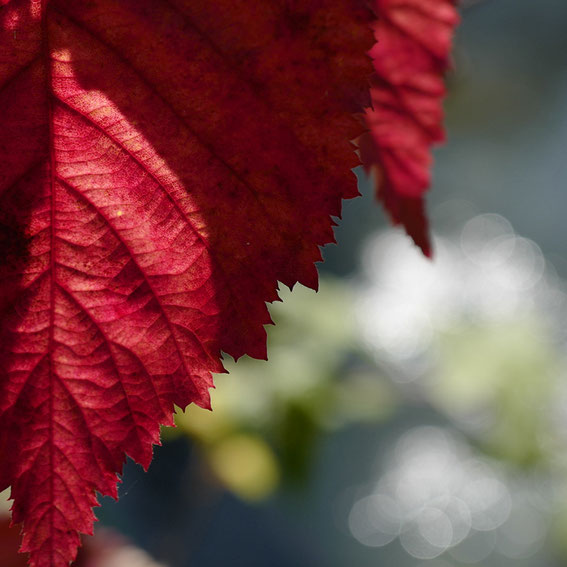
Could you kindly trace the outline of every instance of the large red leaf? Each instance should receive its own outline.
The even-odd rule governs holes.
[[[373,42],[363,0],[0,0],[0,489],[12,485],[13,520],[24,524],[23,548],[34,567],[62,567],[75,557],[79,532],[92,533],[95,491],[116,497],[116,480],[127,454],[147,468],[159,436],[159,424],[171,424],[172,404],[208,406],[212,372],[222,371],[219,352],[266,357],[264,325],[270,321],[265,302],[277,299],[277,281],[317,286],[314,262],[320,259],[318,246],[333,240],[331,215],[339,215],[341,199],[356,196],[356,181],[350,170],[358,164],[349,141],[362,133],[351,114],[368,105],[367,82],[372,67],[366,54]]]
[[[395,223],[404,225],[407,231],[426,255],[430,256],[430,246],[426,216],[424,210],[423,195],[430,185],[431,145],[444,140],[442,101],[445,94],[443,76],[447,69],[453,32],[458,20],[454,0],[374,0],[379,21],[375,28],[377,42],[372,52],[377,77],[372,89],[373,109],[368,109],[365,116],[370,131],[360,139],[361,157],[367,170],[373,170],[376,177],[377,193]]]

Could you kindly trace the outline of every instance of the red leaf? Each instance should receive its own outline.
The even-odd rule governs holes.
[[[26,567],[27,562],[24,556],[18,553],[19,541],[20,540],[18,526],[10,526],[10,519],[8,514],[0,513],[0,557],[2,560],[2,567]]]
[[[208,406],[212,372],[222,372],[220,353],[266,357],[264,325],[271,321],[264,302],[277,300],[277,283],[317,285],[318,246],[333,240],[331,215],[339,215],[341,199],[358,194],[352,168],[358,164],[349,141],[362,133],[351,113],[369,104],[367,81],[372,67],[366,54],[373,41],[363,0],[218,0],[214,2],[179,0],[0,0],[0,455],[0,488],[12,485],[14,522],[24,522],[23,551],[29,552],[32,567],[61,567],[75,557],[80,532],[91,533],[97,492],[116,497],[116,484],[126,453],[147,468],[152,458],[152,443],[159,443],[159,424],[171,424],[173,404]]]
[[[447,68],[453,31],[459,21],[453,0],[375,0],[378,22],[375,28],[377,43],[371,52],[377,77],[371,92],[373,108],[366,111],[366,121],[371,131],[360,139],[361,158],[366,169],[375,171],[378,197],[382,200],[394,223],[404,225],[408,233],[427,256],[431,255],[426,216],[424,212],[423,195],[430,183],[431,145],[444,140],[442,101],[445,94],[443,76]]]

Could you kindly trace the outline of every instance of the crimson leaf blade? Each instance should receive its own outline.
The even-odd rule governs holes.
[[[430,184],[431,146],[445,140],[442,104],[445,93],[443,77],[448,67],[452,38],[458,19],[454,0],[375,0],[378,22],[375,27],[376,43],[372,51],[376,76],[371,92],[373,107],[366,111],[366,120],[369,130],[360,140],[361,158],[366,169],[374,172],[377,194],[395,224],[402,224],[408,233],[427,256],[431,253],[423,196]]]
[[[173,405],[208,404],[212,372],[221,372],[220,353],[265,357],[265,324],[270,322],[265,302],[277,299],[277,281],[316,286],[319,246],[333,239],[330,215],[339,215],[341,199],[356,196],[356,181],[350,170],[358,164],[349,141],[361,133],[351,113],[364,107],[368,65],[365,53],[370,47],[369,15],[360,2],[258,0],[203,2],[188,0],[3,0],[0,4],[0,372],[0,485],[12,487],[14,522],[24,522],[23,551],[29,552],[32,567],[61,567],[75,558],[79,532],[91,533],[97,492],[116,497],[116,484],[126,453],[147,468],[162,424],[170,424]]]

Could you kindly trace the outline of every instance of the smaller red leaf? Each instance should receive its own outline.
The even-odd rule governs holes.
[[[448,67],[453,31],[459,20],[455,7],[455,0],[375,0],[378,22],[374,30],[377,42],[371,52],[377,77],[371,89],[373,108],[366,111],[366,120],[369,132],[360,139],[361,159],[367,171],[374,171],[377,194],[395,224],[402,224],[408,233],[427,256],[431,253],[423,195],[430,185],[431,145],[444,141],[442,100],[445,94],[443,76]]]

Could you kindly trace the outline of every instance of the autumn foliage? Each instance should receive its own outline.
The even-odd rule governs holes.
[[[171,425],[174,404],[184,407],[193,402],[208,408],[212,372],[223,372],[220,355],[266,357],[264,325],[271,321],[265,303],[276,300],[278,282],[316,287],[320,245],[333,241],[332,216],[340,216],[341,200],[358,194],[352,169],[359,164],[351,140],[359,139],[366,167],[380,166],[385,182],[379,192],[395,221],[402,222],[425,250],[423,218],[407,213],[410,199],[418,203],[427,181],[428,143],[441,139],[439,105],[451,26],[456,22],[450,1],[419,1],[432,9],[423,13],[410,2],[378,0],[379,25],[363,0],[90,0],[0,0],[0,489],[11,486],[14,522],[23,524],[23,549],[33,567],[63,567],[75,558],[80,532],[92,533],[96,493],[117,497],[116,484],[127,454],[148,468],[161,424]],[[429,30],[442,21],[441,42],[431,51]],[[417,85],[406,85],[408,66],[418,64]],[[404,24],[419,41],[402,42],[398,26]],[[364,111],[374,147],[365,143]],[[372,25],[379,41],[373,49]],[[372,79],[371,51],[377,76]]]
[[[431,252],[423,195],[430,185],[431,145],[444,141],[442,100],[445,94],[444,74],[449,65],[449,57],[453,31],[458,21],[454,0],[375,0],[378,20],[375,30],[377,42],[371,52],[376,73],[371,91],[373,107],[366,110],[366,120],[370,131],[360,140],[363,164],[375,174],[377,195],[384,205],[394,223],[403,225],[418,246],[429,256]]]

